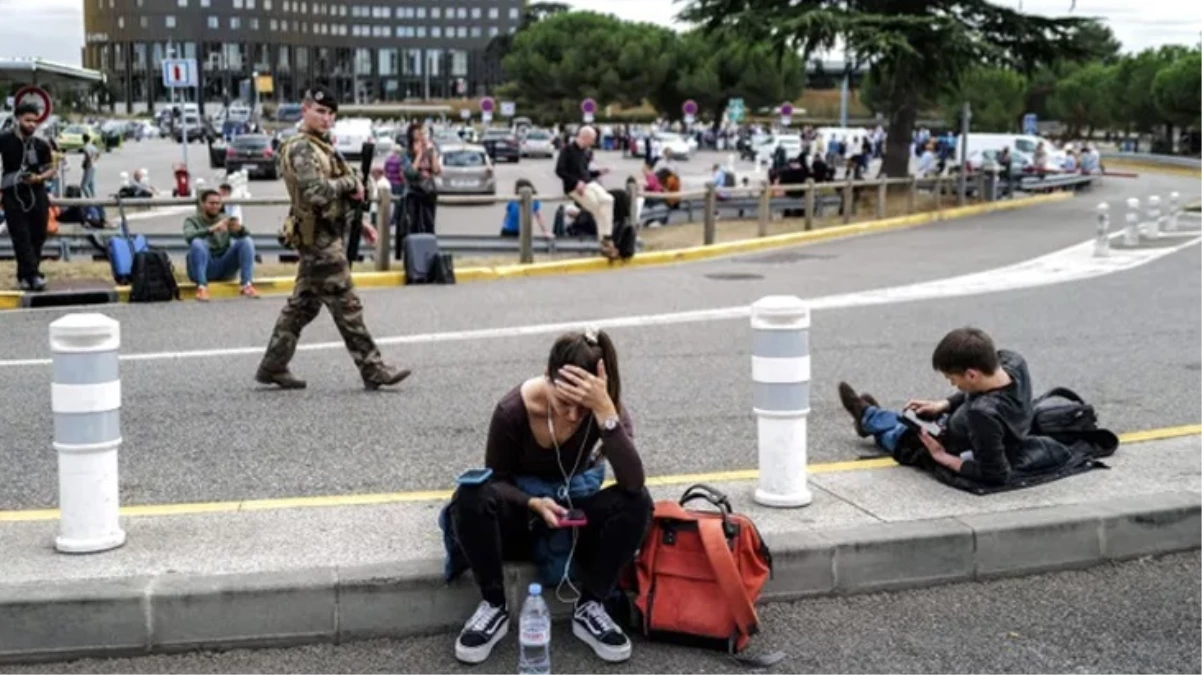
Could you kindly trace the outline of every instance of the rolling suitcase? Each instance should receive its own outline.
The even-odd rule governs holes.
[[[107,243],[107,255],[115,282],[120,285],[128,285],[132,280],[135,257],[137,253],[148,250],[148,245],[144,236],[139,234],[131,237],[129,233],[122,200],[119,196],[117,200],[120,219],[120,235],[112,237]]]
[[[414,233],[405,237],[403,246],[404,250],[403,260],[406,284],[421,284],[430,283],[434,281],[432,272],[435,258],[439,256],[439,250],[436,235],[425,233]]]

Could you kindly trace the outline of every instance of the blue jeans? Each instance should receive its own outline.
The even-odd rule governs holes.
[[[872,406],[868,406],[864,411],[861,421],[861,425],[864,431],[872,434],[877,446],[889,454],[893,454],[903,433],[909,428],[901,422],[901,415],[897,412]]]
[[[240,281],[243,286],[252,283],[255,252],[253,240],[249,237],[231,239],[230,247],[220,256],[213,256],[206,239],[198,238],[192,241],[187,257],[187,273],[189,278],[199,286],[207,286],[209,279],[220,281],[229,280],[240,271]]]

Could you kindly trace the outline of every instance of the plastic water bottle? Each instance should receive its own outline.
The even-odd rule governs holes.
[[[542,586],[537,583],[531,583],[528,590],[528,595],[522,606],[519,622],[519,674],[544,675],[550,673],[551,620],[548,608],[542,594]]]

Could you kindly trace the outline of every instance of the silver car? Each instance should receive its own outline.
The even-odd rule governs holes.
[[[553,142],[554,138],[550,132],[540,129],[527,131],[527,133],[521,142],[521,155],[525,157],[554,157],[555,151]]]
[[[446,194],[496,194],[496,180],[493,165],[484,146],[469,144],[447,144],[440,147],[442,174],[437,181],[439,192]]]

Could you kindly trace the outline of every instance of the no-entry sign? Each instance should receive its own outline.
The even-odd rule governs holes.
[[[46,120],[52,113],[53,106],[49,93],[39,87],[33,86],[26,86],[19,90],[13,98],[13,105],[14,109],[19,106],[27,103],[32,104],[39,108],[39,115],[36,122],[40,124]]]

